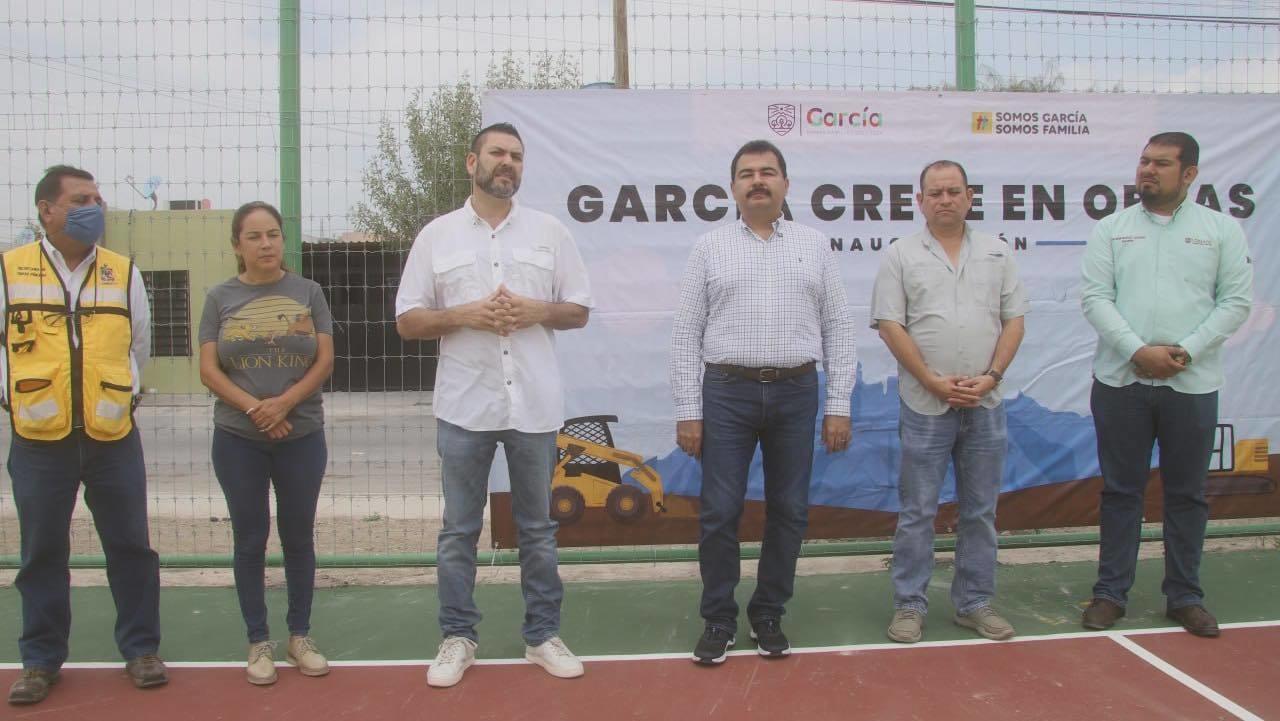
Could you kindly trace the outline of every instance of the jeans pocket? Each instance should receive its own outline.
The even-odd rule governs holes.
[[[818,383],[818,376],[816,371],[789,378],[784,382],[799,388],[808,389],[817,387]]]

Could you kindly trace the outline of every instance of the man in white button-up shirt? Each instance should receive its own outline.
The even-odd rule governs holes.
[[[502,443],[509,466],[514,518],[518,529],[522,587],[527,609],[522,631],[527,646],[526,657],[559,678],[580,676],[584,668],[558,637],[563,590],[557,567],[556,524],[549,518],[551,474],[557,460],[556,435],[564,420],[562,387],[554,347],[554,331],[585,327],[592,302],[584,265],[568,230],[551,215],[519,206],[513,198],[521,183],[524,147],[516,128],[506,123],[489,126],[476,135],[466,159],[473,190],[464,207],[430,222],[417,236],[406,263],[396,301],[397,329],[405,340],[441,339],[434,393],[438,451],[442,460],[445,513],[437,550],[442,644],[427,676],[430,686],[453,686],[474,661],[480,615],[474,601],[476,550],[487,494],[487,480],[497,444]]]
[[[750,464],[758,445],[763,455],[766,515],[757,586],[746,612],[761,656],[783,657],[791,651],[780,624],[785,604],[793,594],[795,567],[805,530],[817,414],[820,407],[816,360],[826,361],[826,399],[821,438],[830,453],[846,449],[850,439],[850,412],[855,360],[853,327],[845,290],[826,238],[817,231],[781,217],[789,182],[782,152],[765,140],[746,143],[731,161],[731,188],[742,218],[703,235],[694,246],[682,280],[680,303],[673,322],[670,367],[680,448],[702,460],[699,557],[703,588],[700,612],[706,624],[692,656],[695,663],[720,664],[735,641],[738,608],[733,595],[740,576],[738,526],[743,511]]]

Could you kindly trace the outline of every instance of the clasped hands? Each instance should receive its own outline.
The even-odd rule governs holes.
[[[246,414],[257,429],[266,435],[268,439],[279,440],[288,436],[293,427],[286,418],[294,406],[282,397],[278,396],[265,399],[245,411]]]
[[[1191,362],[1191,358],[1187,351],[1179,346],[1157,345],[1148,345],[1141,348],[1131,357],[1137,377],[1144,379],[1165,379],[1170,378],[1186,369]]]
[[[513,293],[503,284],[486,298],[463,305],[455,309],[462,317],[464,326],[477,330],[492,332],[501,336],[507,336],[516,331],[545,322],[549,317],[549,304]]]
[[[979,406],[982,398],[997,387],[997,382],[993,376],[984,374],[975,376],[955,375],[937,375],[928,383],[928,390],[935,396],[944,401],[952,408],[975,408]]]

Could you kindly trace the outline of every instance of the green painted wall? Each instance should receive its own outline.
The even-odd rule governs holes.
[[[198,211],[112,211],[107,214],[106,234],[103,243],[107,248],[130,256],[142,271],[167,271],[184,270],[189,271],[191,355],[186,357],[159,357],[153,356],[143,370],[143,386],[149,392],[172,394],[202,394],[207,392],[199,380],[199,352],[198,327],[208,289],[236,274],[236,262],[229,241],[232,210],[202,210]]]

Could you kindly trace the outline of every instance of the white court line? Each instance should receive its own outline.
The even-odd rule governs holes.
[[[935,641],[924,641],[913,644],[902,644],[892,642],[792,648],[792,654],[850,653],[864,651],[895,651],[906,652],[917,649],[1012,644],[1076,639],[1105,638],[1178,632],[1184,632],[1181,626],[1130,630],[1126,631],[1085,631],[1023,636],[1003,641],[994,641],[981,638]],[[579,656],[582,662],[644,661],[649,660],[691,660],[691,652],[661,652],[661,653]],[[427,666],[432,659],[411,659],[407,660],[329,660],[332,667],[361,667]],[[171,668],[244,668],[244,662],[231,661],[194,662],[190,661],[165,662]],[[96,662],[68,662],[62,667],[68,669],[123,669],[123,662]],[[1280,620],[1220,624],[1222,629],[1280,627]],[[523,658],[477,659],[476,665],[518,665],[530,663]],[[754,648],[729,651],[729,656],[753,656],[758,654]],[[21,663],[0,663],[0,670],[21,669]],[[287,662],[277,661],[278,667],[288,667]]]
[[[1174,666],[1120,633],[1116,633],[1110,638],[1118,644],[1152,666],[1199,695],[1240,719],[1244,721],[1264,721],[1259,717]]]

